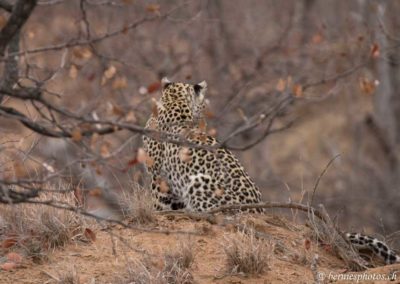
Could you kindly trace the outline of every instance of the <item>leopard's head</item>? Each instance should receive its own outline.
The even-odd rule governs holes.
[[[194,119],[201,117],[205,106],[205,96],[207,88],[207,83],[203,81],[197,84],[192,84],[176,82],[171,82],[166,78],[162,78],[162,96],[161,100],[162,104],[165,108],[171,108],[176,110],[176,108],[181,108],[181,111],[186,113]]]

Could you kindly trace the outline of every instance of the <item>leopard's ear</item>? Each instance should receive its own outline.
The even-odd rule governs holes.
[[[203,81],[197,84],[198,85],[202,87],[204,89],[208,88],[207,87],[207,83],[204,79]]]
[[[163,77],[161,81],[162,90],[163,89],[165,89],[170,83],[171,85],[171,82],[167,77]]]
[[[207,88],[207,84],[206,81],[203,81],[199,83],[194,85],[194,87],[195,93],[199,95],[200,93],[204,93],[204,90],[205,92]]]

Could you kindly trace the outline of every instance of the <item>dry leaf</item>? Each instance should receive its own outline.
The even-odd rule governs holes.
[[[4,249],[9,248],[13,246],[18,242],[16,238],[6,238],[6,239],[2,241],[1,245],[1,249],[2,248]]]
[[[11,252],[6,255],[7,260],[12,262],[17,263],[17,264],[22,262],[23,258],[20,254],[13,252]]]
[[[147,93],[152,93],[160,89],[161,87],[161,82],[157,81],[159,82],[155,82],[151,84],[147,87]]]
[[[318,44],[322,43],[323,39],[323,36],[319,33],[318,33],[314,35],[313,36],[311,40],[313,44]]]
[[[109,148],[109,144],[107,143],[103,143],[101,147],[100,148],[100,154],[103,158],[107,158],[110,157],[111,154]]]
[[[359,86],[361,90],[364,94],[369,95],[373,94],[376,88],[375,82],[372,81],[366,78],[360,78],[359,81]]]
[[[91,196],[97,197],[102,196],[103,192],[101,188],[95,188],[88,191],[90,192],[88,194]]]
[[[3,15],[0,15],[0,29],[2,29],[5,25],[7,23],[7,19],[6,19],[5,15],[1,14]]]
[[[276,86],[276,90],[280,92],[283,92],[286,88],[286,81],[284,79],[280,78],[278,81],[277,85]]]
[[[125,115],[125,111],[120,107],[114,104],[112,104],[112,113],[117,116],[123,116]]]
[[[94,133],[91,137],[90,143],[90,147],[93,149],[95,148],[96,144],[96,143],[98,140],[100,136],[98,133]]]
[[[85,228],[84,233],[85,237],[89,240],[93,242],[96,240],[96,235],[91,229],[87,228]]]
[[[20,178],[25,176],[26,174],[26,170],[24,166],[21,162],[17,161],[16,160],[13,164],[14,175],[16,178]]]
[[[202,118],[199,122],[198,128],[199,128],[201,132],[206,132],[207,125],[205,120],[203,119]]]
[[[86,60],[91,58],[92,57],[92,53],[89,48],[85,47],[75,47],[72,52],[75,57],[79,59],[84,59]]]
[[[311,241],[308,239],[307,238],[304,242],[304,245],[306,250],[310,250],[311,246]]]
[[[179,152],[179,158],[181,161],[186,163],[191,162],[192,158],[191,157],[190,149],[187,147],[182,147]]]
[[[7,262],[5,263],[0,265],[0,268],[3,270],[7,271],[15,269],[17,266],[17,264],[13,262]]]
[[[75,142],[79,142],[81,141],[83,136],[82,135],[80,128],[76,128],[72,131],[71,136],[73,141]]]
[[[117,71],[116,67],[112,65],[105,70],[102,77],[101,84],[102,85],[106,84],[108,80],[112,79],[115,75]]]
[[[296,83],[293,87],[293,90],[294,96],[298,97],[302,97],[303,95],[303,89],[301,85],[297,84]]]
[[[381,55],[380,54],[379,45],[376,43],[374,43],[371,48],[370,54],[372,56],[370,57],[377,58]]]
[[[160,15],[160,5],[156,4],[149,4],[148,6],[147,4],[146,10],[151,13],[153,13],[157,15]]]
[[[134,112],[132,111],[133,110],[129,111],[125,117],[125,121],[129,122],[133,122],[133,123],[137,122],[137,119]]]
[[[115,78],[115,79],[112,84],[112,89],[116,90],[123,89],[127,88],[127,81],[126,77],[119,77]]]
[[[78,69],[77,69],[76,65],[72,64],[69,70],[69,77],[73,79],[77,78],[78,73]]]

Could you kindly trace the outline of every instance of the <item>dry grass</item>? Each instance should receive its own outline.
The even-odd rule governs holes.
[[[264,243],[263,241],[256,238],[254,231],[248,229],[247,233],[239,232],[233,236],[225,237],[225,241],[223,245],[226,256],[226,261],[227,272],[231,274],[237,274],[239,273],[247,275],[258,275],[268,270],[268,262],[270,254],[272,250],[271,246]]]
[[[82,230],[90,221],[84,217],[69,211],[54,208],[46,205],[19,204],[17,205],[0,205],[0,226],[1,230],[0,239],[0,243],[7,249],[20,251],[27,257],[36,262],[41,262],[47,259],[46,251],[60,247],[62,247],[70,241],[75,235],[79,234]],[[57,195],[48,195],[41,197],[45,199],[55,199],[73,205],[73,198],[72,194],[62,194]],[[8,244],[16,243],[12,246]]]
[[[125,191],[122,195],[121,207],[123,208],[124,214],[125,216],[137,224],[141,224],[142,225],[152,223],[155,219],[153,204],[152,196],[151,195],[151,191],[138,186],[129,191]]]
[[[129,264],[128,267],[127,272],[124,278],[120,278],[116,283],[121,284],[135,283],[142,284],[148,283],[163,284],[189,284],[194,283],[194,280],[190,270],[193,264],[195,256],[192,249],[192,245],[189,240],[185,241],[182,241],[176,248],[165,253],[163,259],[162,269],[157,268],[150,264],[151,262],[148,260],[142,262],[140,261],[134,264]]]

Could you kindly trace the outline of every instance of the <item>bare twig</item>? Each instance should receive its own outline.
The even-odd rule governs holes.
[[[315,194],[318,187],[319,183],[321,179],[324,175],[332,163],[339,157],[340,157],[340,154],[338,154],[332,158],[327,164],[323,170],[318,177],[315,183],[311,197],[310,202],[310,206],[312,206]]]

